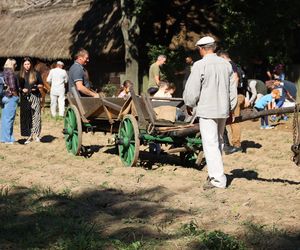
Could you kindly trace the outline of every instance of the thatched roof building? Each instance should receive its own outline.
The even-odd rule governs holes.
[[[113,33],[118,24],[108,30],[104,27],[106,22],[113,18],[117,19],[115,11],[117,7],[112,2],[109,6],[103,3],[101,11],[98,6],[93,6],[93,1],[79,1],[75,4],[71,1],[63,1],[63,3],[51,6],[35,8],[29,8],[25,6],[13,6],[7,7],[0,13],[0,35],[1,39],[0,48],[0,57],[19,57],[28,56],[50,60],[59,58],[62,59],[71,59],[72,55],[77,48],[84,47],[91,50],[98,55],[103,54],[112,53],[118,51],[122,44],[122,36],[121,32]]]

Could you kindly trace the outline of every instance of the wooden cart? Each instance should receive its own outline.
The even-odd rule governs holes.
[[[121,98],[103,97],[96,98],[90,97],[81,97],[77,91],[67,94],[69,105],[66,112],[63,129],[67,151],[75,155],[80,155],[82,146],[82,136],[83,132],[107,132],[114,133],[116,138],[115,142],[118,148],[120,158],[123,164],[128,167],[135,166],[139,158],[140,145],[150,145],[149,148],[155,150],[158,145],[163,144],[170,145],[166,153],[179,153],[184,163],[188,165],[200,165],[203,159],[202,142],[198,132],[190,133],[190,128],[193,127],[193,122],[172,121],[160,118],[155,110],[166,110],[166,112],[173,111],[181,108],[184,104],[182,98],[151,98],[147,95],[137,96],[131,88],[131,97],[126,100]]]

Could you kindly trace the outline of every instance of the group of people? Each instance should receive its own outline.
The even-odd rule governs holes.
[[[25,136],[28,137],[24,144],[27,144],[34,140],[36,141],[40,141],[41,125],[41,112],[40,101],[41,95],[39,89],[43,87],[43,82],[39,73],[34,70],[31,58],[25,57],[22,62],[19,74],[16,74],[15,70],[17,66],[15,59],[9,58],[6,61],[3,68],[3,78],[6,85],[6,88],[3,94],[2,103],[3,104],[1,119],[1,133],[0,140],[2,143],[13,144],[15,140],[13,133],[13,129],[17,106],[20,100],[20,116],[21,136]]]
[[[13,130],[17,106],[20,105],[20,128],[21,136],[27,137],[24,144],[28,144],[34,141],[36,142],[40,142],[41,128],[41,91],[44,87],[44,83],[40,73],[34,69],[34,65],[30,57],[25,57],[22,61],[20,70],[17,74],[16,70],[17,64],[15,59],[9,58],[5,62],[2,73],[5,86],[2,95],[2,105],[0,143],[13,144],[15,141]],[[50,96],[51,101],[50,106],[51,113],[54,118],[57,114],[57,103],[58,105],[58,112],[60,117],[64,117],[65,103],[65,87],[68,82],[68,76],[65,70],[63,68],[65,63],[58,61],[55,68],[51,69],[47,78],[47,82],[51,85]]]
[[[239,123],[233,123],[229,121],[228,127],[231,129],[231,146],[226,127],[226,121],[235,117],[240,116],[242,108],[252,107],[254,111],[258,111],[295,105],[297,90],[295,84],[284,79],[283,65],[276,66],[272,74],[269,70],[262,69],[256,70],[256,77],[252,79],[247,79],[243,70],[230,59],[229,54],[225,51],[219,51],[215,54],[216,48],[216,43],[213,37],[205,36],[196,43],[199,53],[202,59],[194,63],[191,57],[186,57],[186,63],[183,98],[188,114],[195,115],[199,118],[200,131],[208,170],[208,179],[204,186],[205,189],[217,187],[222,188],[226,188],[226,178],[224,171],[222,157],[222,151],[224,150],[225,154],[229,154],[242,151],[241,142],[241,128]],[[160,55],[155,62],[150,67],[148,93],[155,96],[155,93],[163,92],[166,96],[169,90],[161,79],[161,66],[166,63],[166,56]],[[270,129],[274,127],[268,125],[269,118],[266,116],[261,117],[261,129]],[[260,60],[258,66],[262,64]],[[258,73],[260,71],[261,78]]]
[[[282,79],[282,72],[278,73],[272,81],[265,83],[259,79],[248,79],[246,86],[240,86],[241,76],[236,65],[231,60],[227,52],[221,51],[216,55],[216,43],[213,37],[205,36],[196,43],[199,53],[202,58],[194,63],[191,57],[186,58],[188,66],[185,76],[185,83],[183,98],[186,108],[186,113],[198,117],[204,152],[208,169],[208,179],[203,188],[210,188],[214,187],[225,188],[226,184],[222,158],[223,144],[223,138],[228,134],[224,132],[228,117],[240,116],[241,108],[251,106],[256,110],[260,111],[267,108],[282,107],[288,102],[293,102],[296,98],[296,88],[294,84]],[[2,99],[3,105],[1,123],[1,142],[12,143],[16,140],[13,135],[13,125],[17,106],[20,98],[20,107],[21,135],[28,137],[25,144],[35,141],[40,142],[41,124],[41,95],[40,90],[43,86],[43,82],[39,73],[34,70],[31,59],[27,57],[22,60],[20,72],[15,74],[16,61],[8,58],[4,66],[3,75],[7,88]],[[59,116],[64,116],[65,88],[67,82],[71,93],[82,96],[99,97],[99,94],[91,89],[85,65],[89,62],[89,52],[81,48],[75,55],[75,60],[68,73],[63,68],[63,63],[58,61],[55,68],[51,70],[46,80],[51,86],[50,96],[51,100],[51,114],[56,117],[57,101],[59,109]],[[148,93],[157,98],[171,98],[176,89],[175,85],[162,79],[161,66],[166,63],[167,57],[159,54],[156,61],[149,68],[149,84]],[[230,153],[241,151],[241,133],[240,124],[231,124],[232,140],[233,146],[226,151]],[[133,83],[127,79],[123,84],[118,94],[119,98],[127,98],[131,95],[129,90]],[[268,118],[262,116],[261,123],[261,128],[266,129],[270,128],[268,124]]]

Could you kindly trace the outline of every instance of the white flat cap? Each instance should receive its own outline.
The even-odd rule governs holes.
[[[64,63],[61,61],[57,61],[57,64],[60,65],[64,66]]]
[[[196,46],[203,46],[207,44],[210,44],[215,42],[215,39],[214,38],[209,36],[204,36],[206,37],[203,37],[199,40],[197,41]]]

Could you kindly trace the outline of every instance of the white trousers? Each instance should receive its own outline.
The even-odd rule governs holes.
[[[57,102],[58,104],[59,116],[64,116],[65,104],[65,97],[64,93],[62,93],[58,95],[50,94],[51,103],[50,106],[51,114],[54,118],[56,116],[57,112]]]
[[[213,119],[199,118],[200,131],[203,145],[203,149],[207,165],[209,178],[213,178],[210,182],[215,186],[221,188],[225,188],[227,179],[224,173],[224,169],[222,157],[223,141],[223,136],[226,120],[227,119]]]

